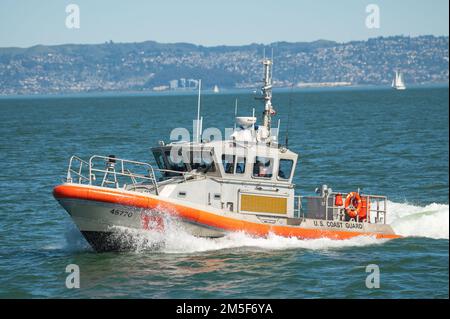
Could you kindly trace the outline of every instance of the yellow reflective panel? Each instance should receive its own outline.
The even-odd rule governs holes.
[[[241,208],[240,206],[241,211],[256,212],[266,213],[285,214],[287,213],[287,198],[267,196],[252,195],[246,194],[242,194],[241,197]]]

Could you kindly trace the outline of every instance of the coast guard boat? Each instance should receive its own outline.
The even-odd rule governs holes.
[[[399,237],[387,223],[387,197],[377,195],[363,194],[358,191],[345,193],[335,192],[325,185],[317,188],[315,196],[296,195],[293,181],[298,155],[277,142],[276,130],[270,124],[275,111],[272,105],[272,60],[263,59],[264,79],[260,97],[264,105],[261,125],[257,125],[256,116],[237,117],[235,129],[228,139],[207,141],[197,133],[194,141],[162,143],[151,149],[157,165],[117,158],[113,155],[103,156],[95,155],[86,160],[72,155],[64,183],[54,188],[53,195],[69,214],[90,245],[97,251],[132,249],[134,244],[130,234],[122,229],[135,229],[153,232],[164,232],[169,222],[174,220],[189,233],[201,237],[217,238],[236,231],[245,232],[253,236],[266,236],[272,233],[281,236],[308,239],[320,238],[345,239],[363,235],[390,239]],[[197,122],[197,132],[201,132],[201,123]]]

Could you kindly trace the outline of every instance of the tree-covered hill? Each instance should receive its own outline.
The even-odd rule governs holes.
[[[276,86],[289,86],[294,83],[347,82],[358,84],[386,85],[390,83],[395,69],[400,69],[404,74],[407,84],[448,82],[449,70],[448,37],[421,36],[417,37],[395,36],[343,43],[322,40],[306,43],[275,42],[269,45],[255,44],[240,46],[224,46],[208,47],[185,43],[164,44],[151,41],[139,43],[108,43],[91,45],[73,44],[50,46],[40,45],[28,48],[0,48],[0,94],[30,94],[63,93],[91,91],[120,91],[166,89],[169,85],[169,81],[187,79],[202,79],[205,88],[216,86],[229,88],[254,87],[262,78],[260,62],[264,52],[268,55],[274,54],[274,80]]]

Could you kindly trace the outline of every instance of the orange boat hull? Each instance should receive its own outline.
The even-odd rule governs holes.
[[[148,210],[154,210],[163,211],[164,213],[176,216],[187,222],[227,232],[242,231],[251,235],[264,237],[272,233],[280,236],[289,237],[296,237],[302,239],[331,238],[332,239],[347,239],[358,236],[372,236],[378,238],[392,239],[402,237],[393,233],[335,230],[312,228],[307,228],[298,226],[282,225],[275,225],[248,221],[236,218],[232,218],[203,210],[172,202],[168,199],[152,195],[146,195],[133,192],[129,192],[113,189],[71,184],[62,184],[54,188],[53,193],[54,197],[59,201],[69,199],[104,203]]]

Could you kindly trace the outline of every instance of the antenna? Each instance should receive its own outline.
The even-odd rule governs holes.
[[[288,108],[287,125],[285,140],[286,148],[288,148],[288,137],[290,125],[290,117],[291,113],[292,97],[293,91],[297,75],[298,69],[297,65],[296,64],[294,75],[292,82],[291,88],[289,94]]]
[[[238,105],[238,100],[236,97],[235,102],[235,118],[237,117]],[[234,130],[236,130],[236,121],[234,118]]]
[[[199,79],[198,96],[198,102],[197,119],[197,127],[196,138],[196,142],[199,142],[200,130],[200,115],[201,97],[201,79]]]
[[[271,78],[272,76],[273,72],[273,68],[274,60],[273,58],[274,54],[274,50],[272,46],[271,51],[271,58],[272,64],[271,73]]]
[[[264,101],[263,124],[266,128],[270,136],[271,121],[271,117],[273,114],[273,108],[271,103],[272,93],[272,74],[271,69],[272,63],[270,59],[263,59],[262,63],[264,67],[264,74],[263,87],[261,88],[262,92],[262,96],[260,99]]]
[[[255,108],[253,108],[252,115],[253,119],[255,116]],[[255,122],[253,121],[252,128],[254,132],[255,126]]]
[[[200,142],[203,142],[202,138],[203,122],[203,116],[201,116],[200,119],[200,123],[199,138]]]
[[[277,143],[278,143],[280,132],[280,126],[281,120],[279,117],[278,121],[277,136]]]

